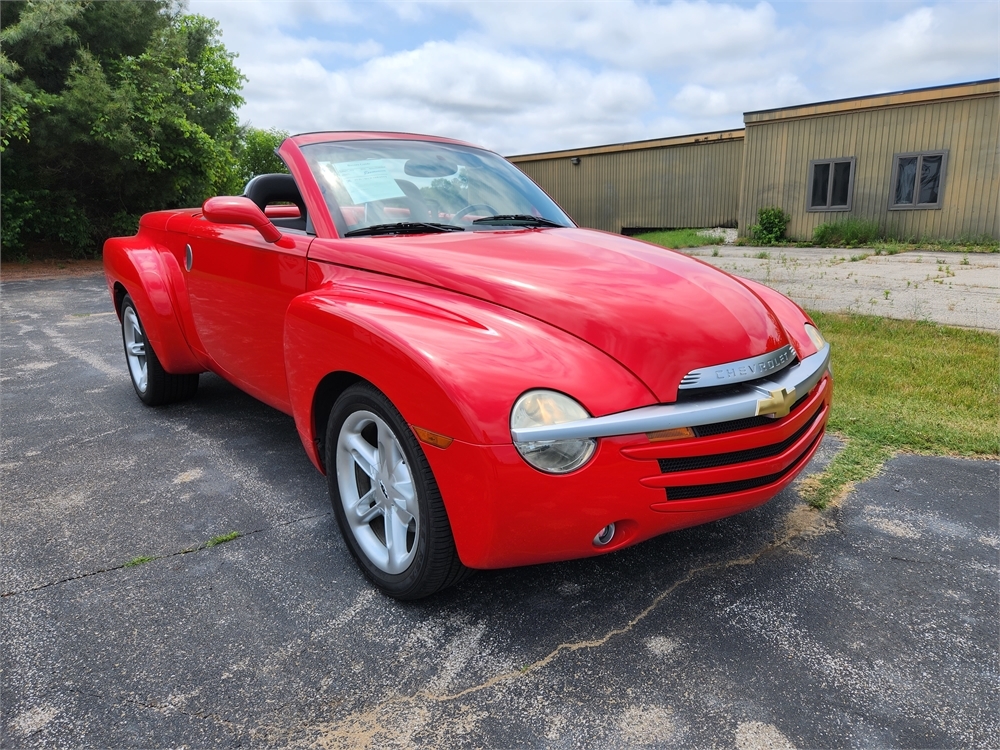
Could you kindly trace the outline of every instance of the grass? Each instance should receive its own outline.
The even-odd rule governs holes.
[[[718,245],[723,243],[723,239],[719,237],[706,236],[698,233],[704,230],[694,228],[688,229],[666,230],[636,234],[635,238],[673,249],[699,247],[709,245]]]
[[[819,246],[839,246],[843,245],[854,246],[862,245],[881,239],[882,235],[877,222],[856,218],[851,218],[839,221],[822,223],[814,229],[813,242]]]
[[[241,532],[237,531],[231,531],[231,532],[213,537],[209,541],[204,544],[204,548],[210,548],[236,539],[241,536]]]
[[[994,456],[1000,453],[1000,338],[994,334],[913,321],[900,321],[868,316],[811,313],[832,346],[832,367],[835,381],[834,406],[827,428],[845,438],[848,444],[822,473],[802,481],[800,491],[813,506],[822,507],[849,489],[850,485],[874,475],[889,456],[898,451],[965,456]]]
[[[962,237],[956,240],[947,240],[897,236],[892,230],[882,230],[876,221],[857,218],[848,218],[837,221],[823,223],[816,227],[813,234],[812,245],[823,247],[862,247],[875,249],[877,254],[893,254],[906,251],[924,249],[948,252],[980,252],[993,253],[1000,252],[1000,241],[987,235]]]
[[[238,531],[232,531],[228,533],[219,535],[213,537],[202,545],[190,548],[174,554],[187,554],[214,547],[236,539],[242,536],[242,533]],[[122,567],[127,568],[135,567],[158,559],[157,557],[149,556],[137,556],[125,563]]]

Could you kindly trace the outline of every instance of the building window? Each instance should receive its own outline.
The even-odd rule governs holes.
[[[942,202],[945,169],[947,164],[947,151],[895,154],[894,160],[890,209],[940,209]]]
[[[855,159],[853,157],[810,161],[809,168],[809,195],[807,211],[849,211],[851,207],[853,187]]]

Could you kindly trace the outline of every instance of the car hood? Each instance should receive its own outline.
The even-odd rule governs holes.
[[[565,330],[605,352],[637,376],[661,402],[674,402],[681,378],[693,369],[744,359],[779,348],[790,342],[773,311],[752,291],[738,279],[688,256],[654,245],[613,234],[575,228],[318,240],[310,249],[311,258],[431,284],[509,308]]]

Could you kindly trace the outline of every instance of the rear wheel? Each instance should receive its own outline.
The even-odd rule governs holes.
[[[368,384],[358,384],[345,391],[333,406],[326,433],[326,463],[329,492],[337,520],[346,543],[365,575],[386,594],[403,601],[426,597],[463,579],[469,571],[459,561],[444,504],[425,455],[403,418],[384,394]]]
[[[126,295],[122,301],[121,318],[123,343],[130,377],[136,393],[142,402],[149,406],[157,406],[189,398],[195,394],[199,380],[199,374],[170,374],[163,369],[151,345],[146,338],[138,313],[130,296]]]

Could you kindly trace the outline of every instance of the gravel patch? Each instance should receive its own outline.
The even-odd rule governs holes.
[[[722,240],[722,244],[729,245],[734,245],[738,235],[738,229],[734,228],[729,228],[717,227],[715,228],[705,229],[698,232],[699,235],[709,237],[717,237]]]
[[[955,326],[1000,331],[1000,254],[973,253],[964,254],[924,251],[914,251],[892,255],[865,255],[870,251],[833,248],[768,248],[718,246],[680,250],[735,275],[761,282],[790,297],[804,307],[825,312],[844,312],[868,314],[900,319],[925,320]]]

